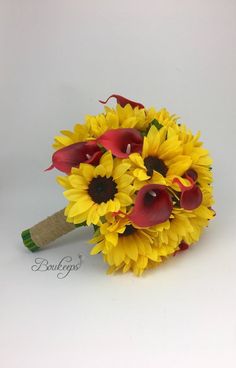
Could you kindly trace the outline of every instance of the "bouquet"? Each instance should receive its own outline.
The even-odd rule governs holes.
[[[154,107],[146,108],[140,103],[132,101],[118,95],[112,95],[105,101],[99,101],[105,105],[113,97],[118,102],[115,108],[105,107],[105,111],[96,116],[87,115],[84,124],[76,124],[73,131],[63,130],[55,139],[53,146],[55,151],[52,157],[52,164],[47,170],[55,168],[64,174],[57,177],[57,181],[64,189],[64,195],[68,203],[64,209],[22,233],[24,244],[32,251],[47,247],[52,241],[77,227],[93,225],[94,235],[90,242],[94,245],[91,251],[92,255],[100,253],[108,265],[108,273],[133,271],[135,275],[141,275],[144,270],[155,267],[169,257],[187,249],[198,241],[203,229],[208,225],[208,221],[214,217],[212,187],[212,162],[208,152],[199,140],[200,132],[195,135],[183,124],[179,123],[179,117],[171,114],[164,108],[158,111]]]

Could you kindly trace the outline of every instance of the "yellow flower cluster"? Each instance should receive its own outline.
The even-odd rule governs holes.
[[[65,188],[64,194],[68,202],[65,212],[68,223],[94,225],[95,233],[91,241],[94,245],[90,254],[101,253],[109,266],[108,272],[132,270],[136,275],[141,275],[145,269],[154,267],[170,256],[198,241],[203,229],[214,216],[213,209],[211,159],[199,140],[200,133],[194,136],[183,124],[178,124],[178,117],[169,113],[165,108],[157,111],[153,108],[146,108],[132,107],[129,103],[122,108],[119,104],[114,108],[105,107],[104,113],[94,116],[87,116],[84,124],[76,124],[73,131],[63,130],[61,136],[55,137],[54,148],[59,150],[79,142],[97,141],[102,153],[98,163],[94,164],[82,162],[77,167],[73,167],[68,175],[58,177],[58,183]],[[157,185],[161,188],[165,188],[173,204],[170,215],[164,221],[148,226],[140,226],[132,220],[131,214],[141,189],[149,185]],[[97,140],[108,131],[116,131],[120,129],[133,129],[139,131],[142,138],[142,148],[132,152],[131,144],[127,144],[126,157],[117,157],[112,150],[104,148]],[[152,217],[152,210],[148,211],[148,201],[144,200],[143,207],[147,215]],[[201,194],[200,201],[195,207],[191,205],[191,201]],[[157,192],[150,191],[150,195],[158,202]]]

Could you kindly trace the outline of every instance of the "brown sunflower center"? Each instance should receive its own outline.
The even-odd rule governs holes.
[[[153,171],[156,171],[163,175],[165,177],[168,170],[168,169],[164,162],[160,159],[156,157],[150,156],[149,156],[144,159],[144,162],[145,166],[147,169],[147,175],[151,176],[153,175]]]
[[[136,230],[132,225],[127,225],[124,232],[121,234],[119,235],[122,236],[128,236],[134,233]]]
[[[117,192],[117,184],[114,182],[112,177],[108,178],[99,176],[97,178],[93,178],[89,185],[88,190],[88,192],[90,196],[94,202],[100,204],[100,203],[109,201],[110,199],[114,199],[114,197]]]

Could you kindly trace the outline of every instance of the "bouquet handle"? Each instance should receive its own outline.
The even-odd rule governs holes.
[[[35,252],[35,251],[49,247],[51,243],[60,237],[70,232],[76,228],[76,225],[67,222],[64,213],[64,209],[62,209],[30,228],[23,231],[21,235],[24,244],[30,251]]]

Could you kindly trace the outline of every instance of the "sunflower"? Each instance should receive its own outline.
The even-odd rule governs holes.
[[[54,138],[53,148],[57,150],[72,144],[89,140],[93,140],[97,138],[102,135],[106,131],[111,129],[126,128],[135,128],[143,131],[149,127],[150,121],[155,114],[153,110],[149,114],[147,109],[141,109],[137,107],[132,108],[130,104],[128,104],[123,107],[117,104],[115,108],[110,108],[106,106],[104,113],[93,116],[91,115],[86,115],[84,125],[80,124],[76,124],[73,131],[65,130],[60,131],[63,134]]]
[[[210,156],[208,151],[203,146],[202,142],[199,141],[200,135],[199,131],[195,136],[187,129],[185,125],[177,126],[178,134],[179,138],[182,144],[183,150],[183,154],[189,156],[192,161],[191,165],[189,169],[194,173],[195,172],[196,179],[199,184],[203,187],[207,188],[212,182],[212,174],[211,170],[212,160]]]
[[[198,241],[203,230],[207,226],[209,221],[215,216],[215,212],[211,208],[213,201],[212,193],[203,189],[203,199],[201,205],[195,209],[191,211],[175,207],[169,220],[162,224],[154,226],[153,228],[156,232],[154,239],[153,246],[158,257],[163,257],[165,258],[176,253],[180,246],[183,242],[190,246]],[[153,260],[150,261],[150,267],[154,266]]]
[[[145,109],[146,113],[146,119],[149,126],[153,121],[159,122],[157,123],[161,126],[176,128],[175,127],[177,126],[177,122],[179,118],[178,116],[174,114],[172,116],[166,108],[163,108],[158,111],[153,107],[152,107],[148,109]]]
[[[204,227],[206,227],[209,220],[213,218],[215,214],[211,207],[213,202],[212,195],[207,191],[203,192],[203,200],[201,206],[192,211],[187,211],[180,208],[174,208],[169,220],[157,225],[146,228],[138,227],[125,216],[119,215],[115,217],[110,215],[105,216],[105,222],[101,224],[94,237],[90,242],[95,245],[91,251],[91,256],[102,252],[105,262],[109,264],[108,273],[116,272],[120,270],[124,272],[133,271],[135,275],[140,276],[145,269],[152,268],[158,265],[169,257],[175,255],[183,242],[191,245],[198,241]]]
[[[100,136],[105,132],[110,129],[127,128],[135,128],[139,130],[144,131],[148,127],[149,123],[147,118],[145,109],[141,109],[137,107],[132,107],[129,103],[123,107],[118,104],[113,108],[105,107],[105,113],[94,116],[86,115],[86,125],[90,133],[91,138],[96,138]]]
[[[111,153],[108,150],[101,158],[99,164],[95,167],[89,164],[80,164],[79,168],[73,168],[70,175],[66,177],[58,177],[58,182],[67,190],[63,193],[69,202],[68,206],[66,207],[65,214],[67,217],[67,221],[76,224],[87,223],[87,225],[99,223],[101,217],[110,212],[116,212],[122,209],[123,211],[128,206],[132,204],[132,199],[133,187],[132,185],[133,177],[126,173],[130,165],[112,157]]]
[[[124,161],[130,164],[132,173],[135,179],[134,183],[135,189],[140,189],[145,183],[162,184],[172,186],[174,177],[181,177],[190,167],[192,162],[191,157],[183,154],[183,147],[176,131],[171,127],[162,127],[158,130],[156,126],[152,125],[149,130],[146,137],[144,137],[142,152],[141,154],[137,153],[132,154]],[[188,186],[189,184],[186,180],[185,184]],[[175,186],[175,189],[179,191],[178,187]]]
[[[155,229],[151,228],[142,229],[137,227],[126,218],[106,216],[106,222],[103,222],[95,234],[94,238],[90,241],[92,244],[96,244],[91,251],[92,255],[102,252],[105,262],[109,264],[108,273],[120,270],[124,272],[131,270],[139,277],[147,267],[149,260],[157,261],[161,261],[160,257],[158,258],[152,246],[154,242]],[[160,225],[165,227],[165,224]]]
[[[67,130],[63,130],[61,131],[62,135],[60,136],[56,136],[54,139],[53,148],[56,150],[66,147],[75,143],[82,142],[86,141],[89,137],[89,134],[88,129],[86,125],[78,124],[76,124],[73,131]]]
[[[184,234],[182,240],[190,245],[196,243],[199,239],[202,233],[204,228],[208,225],[209,220],[213,219],[215,215],[215,211],[211,208],[214,203],[212,192],[212,186],[207,188],[203,188],[202,191],[203,197],[201,205],[195,209],[191,211],[187,211],[182,209],[180,213],[188,219],[193,231],[189,231]]]

